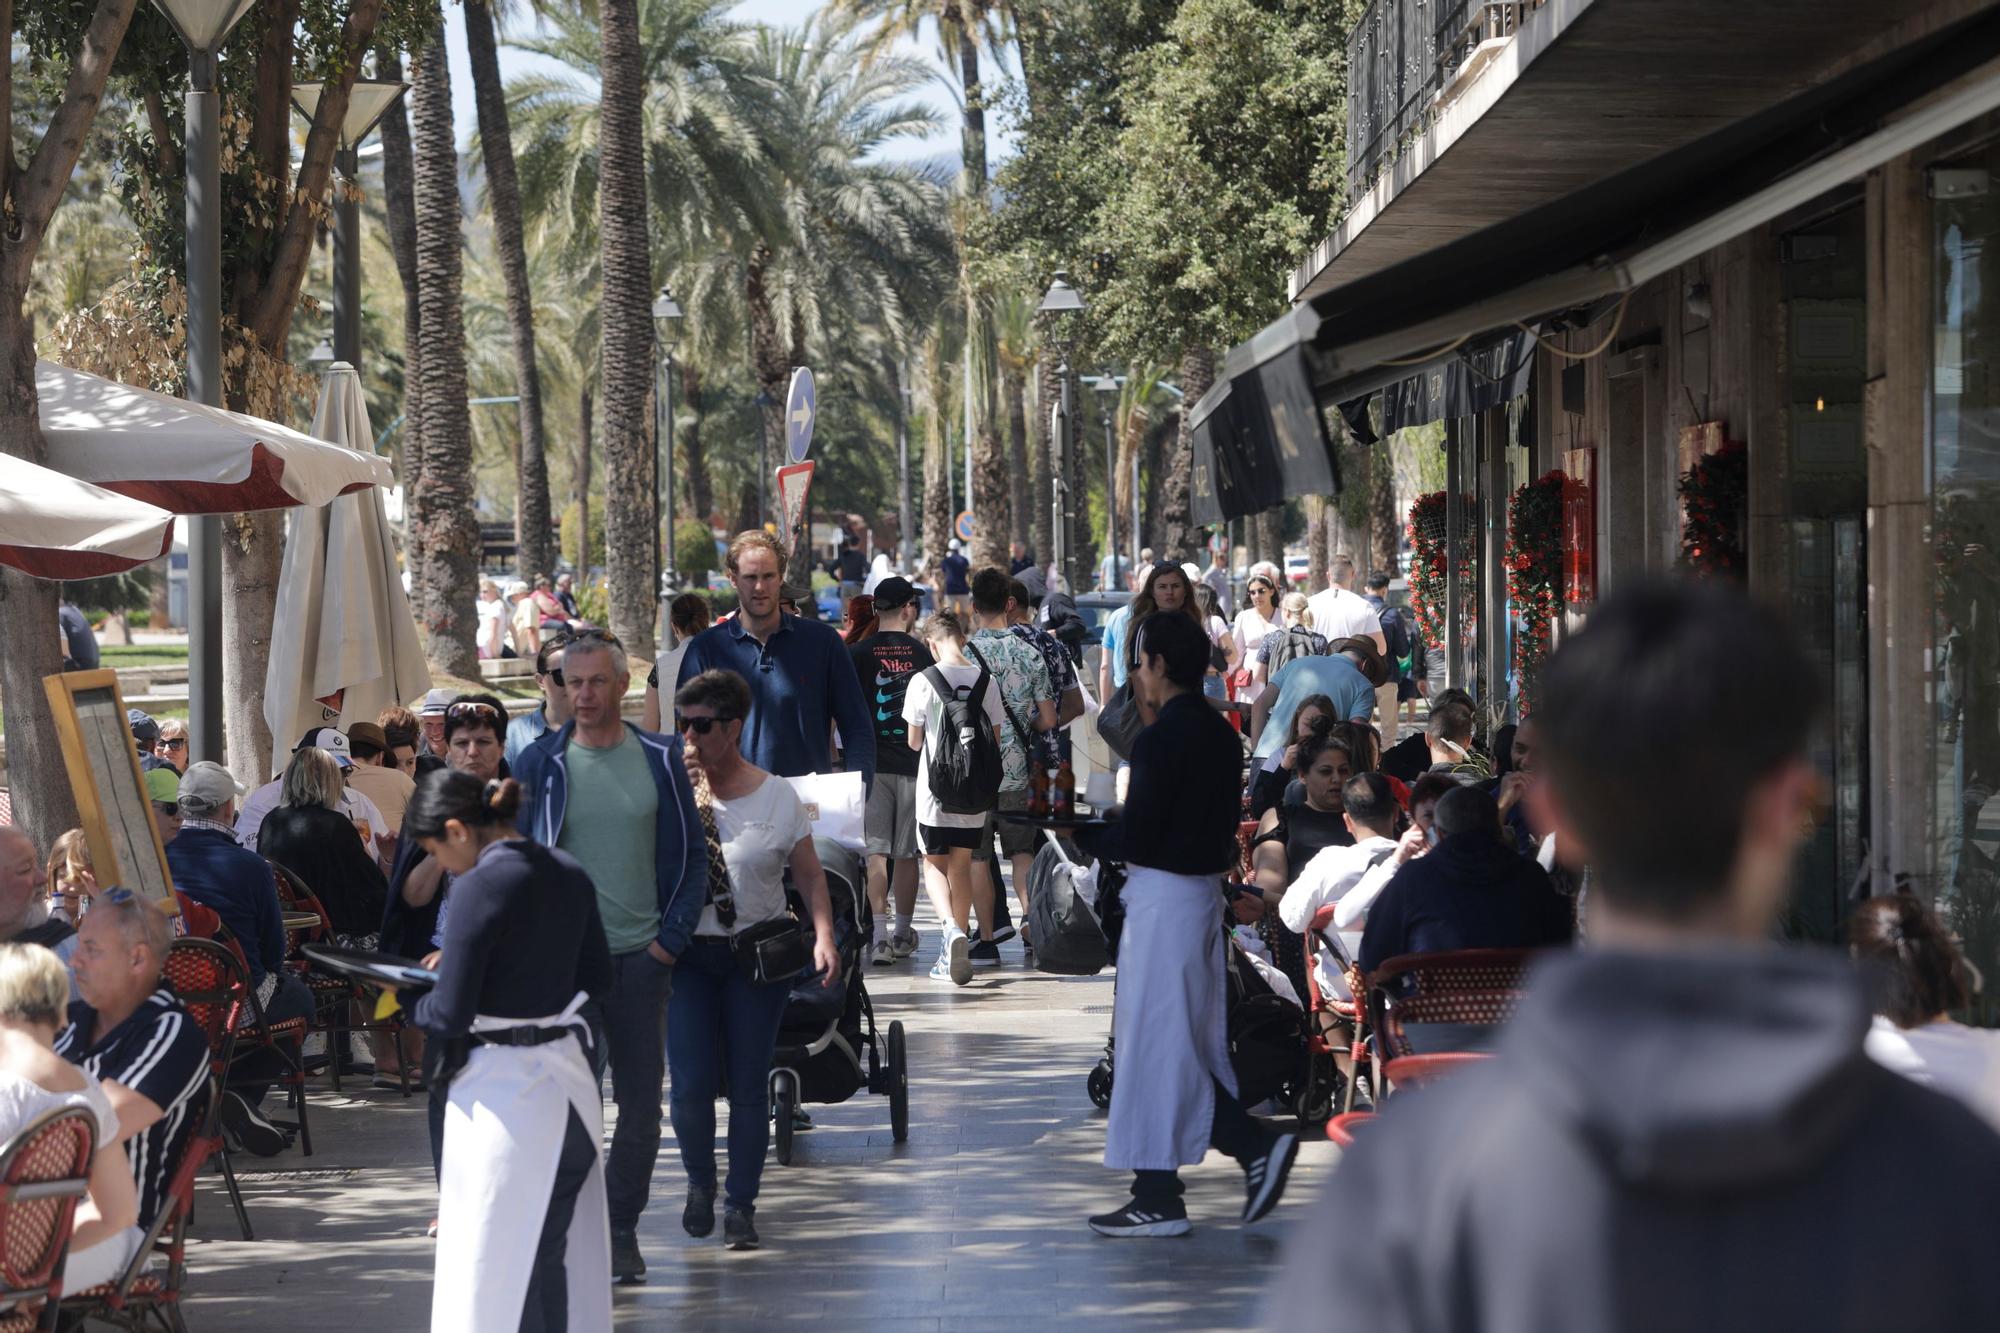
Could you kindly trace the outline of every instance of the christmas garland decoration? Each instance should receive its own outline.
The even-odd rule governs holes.
[[[1565,474],[1554,470],[1519,487],[1511,498],[1507,562],[1509,597],[1522,628],[1513,645],[1521,714],[1529,714],[1535,701],[1539,674],[1550,652],[1552,627],[1563,605],[1563,557],[1561,541]]]
[[[1680,565],[1699,576],[1744,579],[1747,571],[1744,532],[1748,504],[1747,449],[1742,442],[1728,441],[1715,453],[1701,457],[1680,480],[1679,489],[1685,515],[1681,546]]]
[[[1439,491],[1419,496],[1410,508],[1408,532],[1412,550],[1409,577],[1410,601],[1420,634],[1429,647],[1442,651],[1446,642],[1446,581],[1447,492]],[[1470,583],[1471,532],[1467,532],[1458,559],[1458,571],[1462,581]],[[1462,503],[1470,513],[1475,500],[1469,495],[1462,497]]]

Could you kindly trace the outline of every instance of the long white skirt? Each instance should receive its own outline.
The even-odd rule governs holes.
[[[1234,1095],[1237,1084],[1228,1058],[1225,979],[1219,877],[1179,875],[1144,867],[1131,867],[1124,891],[1126,919],[1119,947],[1114,1023],[1114,1076],[1104,1161],[1107,1167],[1129,1170],[1170,1170],[1200,1162],[1208,1150],[1214,1111],[1213,1079]]]
[[[580,1041],[564,1040],[528,1047],[478,1046],[451,1082],[444,1137],[431,1330],[435,1333],[493,1333],[518,1327],[572,1107],[596,1145],[602,1140],[601,1095]],[[611,1328],[611,1282],[607,1204],[601,1154],[578,1194],[569,1231],[566,1259],[570,1333],[603,1333]],[[579,994],[564,1014],[534,1020],[476,1018],[474,1032],[517,1026],[550,1026],[575,1023],[584,997]]]

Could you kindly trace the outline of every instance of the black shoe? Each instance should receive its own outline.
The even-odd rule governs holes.
[[[690,1186],[682,1218],[683,1230],[692,1237],[704,1238],[710,1235],[714,1228],[714,1189]]]
[[[1116,1238],[1169,1237],[1188,1235],[1192,1229],[1183,1206],[1177,1205],[1173,1213],[1142,1208],[1135,1200],[1119,1210],[1088,1219],[1088,1225],[1096,1234]]]
[[[635,1231],[612,1230],[611,1235],[611,1270],[615,1282],[626,1283],[644,1282],[646,1274],[646,1265],[639,1248]]]
[[[1298,1136],[1293,1133],[1279,1133],[1270,1142],[1262,1155],[1245,1166],[1246,1200],[1242,1218],[1245,1224],[1254,1223],[1269,1213],[1281,1198],[1299,1146]]]
[[[753,1250],[759,1247],[760,1241],[749,1212],[733,1207],[726,1207],[723,1220],[724,1244],[729,1250]]]
[[[971,943],[968,953],[969,961],[976,966],[997,966],[1002,962],[997,940],[984,940]]]
[[[283,1152],[290,1144],[288,1136],[236,1091],[224,1090],[219,1110],[221,1122],[232,1146],[261,1157],[271,1157]]]

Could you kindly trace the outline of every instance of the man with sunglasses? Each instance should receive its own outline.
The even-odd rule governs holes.
[[[544,701],[532,711],[507,723],[504,745],[504,759],[510,768],[517,763],[521,751],[552,729],[559,728],[570,719],[570,709],[562,670],[563,650],[569,638],[569,630],[554,631],[543,643],[535,656],[535,679]]]
[[[596,891],[612,968],[611,988],[583,1010],[602,1039],[593,1045],[610,1067],[618,1118],[604,1166],[614,1279],[641,1281],[647,1270],[635,1236],[659,1151],[665,1068],[665,1016],[675,961],[687,949],[707,898],[707,843],[683,760],[681,741],[625,724],[619,711],[630,681],[629,663],[619,639],[603,630],[585,629],[571,636],[564,650],[562,667],[571,718],[521,751],[515,775],[523,790],[518,826],[523,834],[573,855],[588,873]]]

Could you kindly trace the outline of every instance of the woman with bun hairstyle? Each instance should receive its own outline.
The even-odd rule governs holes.
[[[446,1054],[434,1064],[434,1079],[448,1079],[431,1329],[484,1333],[505,1329],[607,1331],[611,1325],[609,1223],[599,1146],[602,1136],[600,1091],[588,1050],[590,1032],[580,1010],[609,987],[611,967],[594,884],[568,854],[516,836],[520,787],[509,778],[487,782],[461,771],[438,771],[420,780],[406,810],[403,836],[419,843],[454,879],[435,987],[414,1004],[412,1018]]]
[[[1863,1045],[1868,1056],[1886,1068],[1963,1102],[2000,1130],[2000,1032],[1963,1025],[1950,1018],[1950,1011],[1967,1007],[1978,988],[1975,975],[1937,917],[1913,894],[1870,897],[1857,907],[1849,923],[1849,946],[1870,982],[1875,1018]]]

